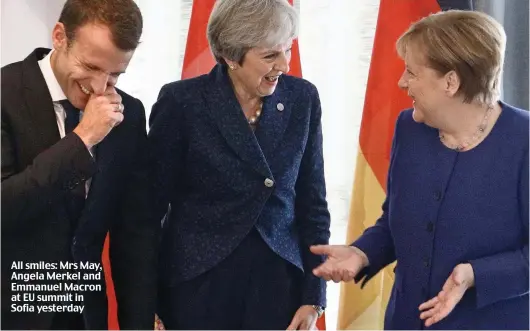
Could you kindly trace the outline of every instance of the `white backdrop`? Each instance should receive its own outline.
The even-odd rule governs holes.
[[[379,0],[295,0],[296,7],[300,10],[301,26],[299,39],[303,76],[317,86],[321,99],[323,111],[324,151],[328,199],[332,219],[331,242],[335,244],[344,244],[345,240],[356,155],[358,147],[358,138],[371,52],[379,4]],[[141,100],[145,105],[147,117],[162,85],[180,78],[191,9],[191,0],[136,0],[144,16],[144,30],[142,41],[125,74],[120,79],[118,86]],[[1,0],[1,66],[22,59],[35,47],[50,47],[51,29],[58,17],[64,0]],[[335,329],[338,310],[339,285],[329,283],[328,297],[327,324],[329,330]]]

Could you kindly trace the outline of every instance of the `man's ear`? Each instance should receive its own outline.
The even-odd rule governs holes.
[[[68,45],[68,40],[66,35],[66,31],[63,23],[57,22],[54,27],[52,31],[52,38],[53,48],[56,49],[66,49]]]

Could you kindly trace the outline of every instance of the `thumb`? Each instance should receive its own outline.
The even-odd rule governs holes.
[[[314,254],[319,255],[331,255],[331,254],[333,251],[333,246],[327,245],[315,245],[310,247],[310,251]]]
[[[114,86],[110,85],[108,85],[104,93],[104,95],[108,95],[117,94],[117,92]]]

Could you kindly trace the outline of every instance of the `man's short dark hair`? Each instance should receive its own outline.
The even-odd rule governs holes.
[[[113,41],[116,47],[124,51],[128,51],[135,50],[140,42],[143,26],[143,19],[140,11],[134,0],[67,0],[62,10],[59,21],[64,25],[69,44],[75,40],[75,36],[78,29],[86,24],[92,23],[104,25],[109,28],[112,35]]]

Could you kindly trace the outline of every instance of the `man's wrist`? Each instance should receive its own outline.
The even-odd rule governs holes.
[[[85,145],[88,150],[90,151],[90,149],[96,144],[93,144],[90,138],[88,133],[87,133],[82,129],[77,126],[73,131],[81,140]]]

